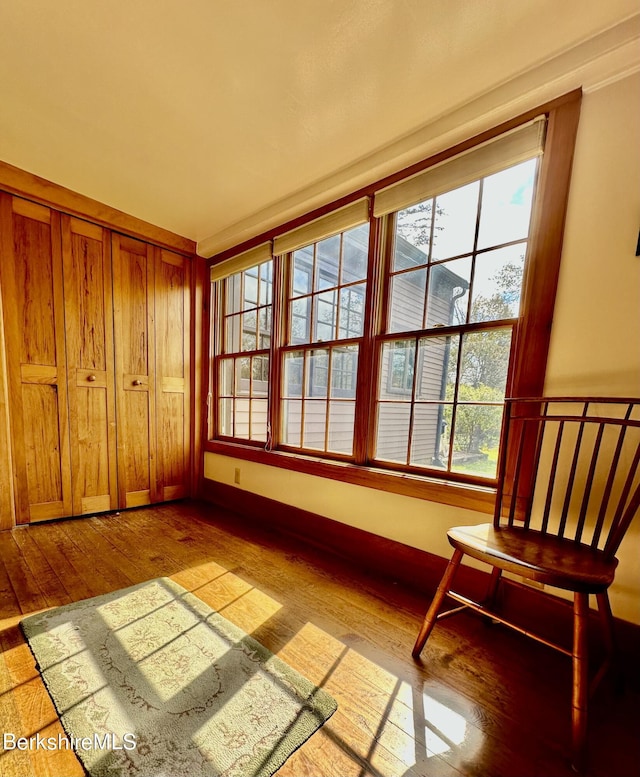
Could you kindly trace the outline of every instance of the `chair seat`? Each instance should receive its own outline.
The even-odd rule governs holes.
[[[613,581],[616,566],[618,562],[616,558],[606,558],[603,552],[573,541],[544,534],[534,530],[521,528],[495,528],[492,523],[472,526],[461,526],[450,529],[447,534],[450,544],[470,556],[502,569],[539,582],[563,589],[596,594],[606,590]]]

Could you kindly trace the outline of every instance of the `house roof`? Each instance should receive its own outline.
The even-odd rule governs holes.
[[[133,0],[9,0],[0,5],[0,159],[49,180],[199,242],[199,251],[207,256],[378,179],[448,145],[575,87],[593,88],[639,68],[640,21],[636,0],[481,0],[329,0]]]

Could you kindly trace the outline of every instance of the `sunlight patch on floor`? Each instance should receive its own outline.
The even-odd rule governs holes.
[[[225,605],[215,607],[222,615],[249,634],[268,621],[281,609],[283,605],[258,589],[250,587]]]
[[[427,756],[444,754],[451,750],[452,746],[459,747],[465,742],[467,731],[467,721],[462,715],[437,700],[424,692],[423,697],[423,710],[425,721],[425,740]]]
[[[483,738],[481,732],[468,720],[465,699],[458,706],[453,699],[439,697],[436,687],[421,693],[408,681],[400,680],[396,674],[311,623],[306,623],[277,654],[335,697],[339,706],[335,716],[324,726],[324,735],[342,750],[342,756],[354,764],[364,760],[380,775],[392,777],[430,758],[439,757],[445,761],[457,762],[463,747],[465,761],[472,746],[474,753]]]

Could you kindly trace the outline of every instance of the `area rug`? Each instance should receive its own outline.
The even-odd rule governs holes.
[[[50,746],[73,747],[91,777],[134,775],[138,777],[167,777],[209,775],[270,775],[333,714],[338,704],[333,699],[197,598],[169,579],[162,578],[24,618],[21,625],[68,736]],[[45,740],[31,745],[47,747]]]

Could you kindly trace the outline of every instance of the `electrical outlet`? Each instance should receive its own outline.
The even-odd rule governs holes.
[[[234,483],[236,484],[240,484],[240,476],[241,472],[240,468],[235,468],[234,475]]]

